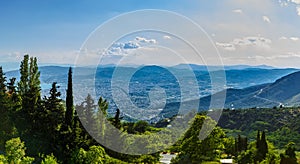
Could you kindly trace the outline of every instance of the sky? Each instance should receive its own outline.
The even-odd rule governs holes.
[[[289,67],[300,68],[300,0],[212,0],[208,1],[192,0],[153,0],[149,1],[131,0],[90,0],[86,1],[78,0],[31,0],[25,1],[9,0],[11,1],[0,1],[0,64],[8,68],[13,68],[14,64],[20,62],[24,54],[36,56],[41,64],[71,64],[78,63],[87,65],[100,64],[148,64],[175,65],[181,63],[189,63],[213,65],[236,65],[240,64],[255,65],[260,65],[264,64],[277,67]],[[146,26],[144,31],[120,34],[130,26],[140,27],[141,24],[158,27],[166,27],[167,31],[147,31]],[[161,15],[149,12],[138,12],[128,17],[121,17],[128,12],[141,11],[147,9],[156,9],[159,14],[161,10],[171,15]],[[112,41],[109,47],[101,47],[102,42],[117,33],[120,37]],[[109,33],[101,34],[101,27],[111,22],[115,23],[110,29]],[[193,22],[198,28],[197,30],[191,23],[190,27],[187,22]],[[195,54],[195,49],[200,51],[197,58]],[[90,39],[99,36],[98,40]],[[91,48],[92,41],[95,45]],[[175,20],[176,25],[172,24]]]

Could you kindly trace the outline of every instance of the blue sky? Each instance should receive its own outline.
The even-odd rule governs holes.
[[[90,0],[86,1],[72,0],[35,0],[21,1],[11,0],[11,1],[0,1],[0,55],[1,59],[0,63],[19,62],[25,53],[38,57],[41,63],[72,64],[80,48],[91,32],[95,30],[98,26],[111,19],[121,14],[137,10],[148,9],[157,9],[166,10],[178,13],[191,19],[201,26],[209,36],[219,51],[223,63],[227,65],[240,64],[245,64],[254,65],[265,64],[280,67],[299,67],[300,51],[300,5],[300,0],[283,0],[279,1],[265,0],[228,0],[224,1],[216,0],[207,1],[193,0],[153,0],[149,1],[131,0],[112,0],[108,1]],[[158,42],[154,44],[143,44],[142,47],[166,45],[165,41],[156,35],[147,35],[139,34],[136,36],[131,36],[119,41],[124,43],[129,42],[141,42],[134,38],[139,37],[149,40],[153,39]],[[114,55],[120,57],[121,53],[129,53],[120,47],[118,54],[111,54],[110,59]],[[166,64],[170,65],[175,64],[180,61],[165,60]],[[194,42],[202,42],[201,38],[189,38]],[[122,22],[117,29],[126,26],[126,22]],[[212,59],[205,64],[215,64]],[[204,64],[200,61],[190,60],[195,63]],[[190,54],[187,49],[182,56]],[[130,62],[142,62],[142,58],[136,61],[132,60]],[[161,50],[154,53],[167,53]],[[189,32],[189,29],[180,29],[185,31]],[[178,22],[178,27],[181,27],[180,22]],[[172,49],[172,43],[168,48]]]

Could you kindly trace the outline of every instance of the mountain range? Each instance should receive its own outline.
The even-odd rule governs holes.
[[[268,108],[288,106],[289,107],[296,106],[300,106],[300,71],[298,71],[282,77],[275,81],[276,82],[252,86],[242,89],[236,89],[230,88],[216,93],[212,95],[206,96],[199,99],[192,100],[183,102],[182,103],[176,102],[167,105],[168,107],[161,113],[160,117],[170,117],[178,113],[179,106],[181,105],[185,106],[186,110],[191,110],[192,106],[199,104],[199,110],[211,110],[210,105],[213,96],[216,100],[213,102],[221,102],[225,97],[224,109],[237,109],[260,108]]]
[[[214,91],[211,86],[210,75],[205,66],[197,65],[189,65],[193,70],[194,75],[192,76],[183,73],[186,66],[184,64],[171,67],[151,66],[130,67],[132,66],[117,67],[121,72],[118,78],[121,82],[129,76],[128,72],[134,72],[128,83],[129,91],[128,95],[135,106],[143,109],[156,108],[160,110],[159,116],[154,118],[170,117],[176,114],[181,104],[188,110],[197,103],[199,104],[199,110],[206,110],[210,109],[211,96],[223,100],[219,97],[226,94],[226,99],[224,107],[230,109],[271,107],[283,105],[288,106],[300,105],[300,85],[297,85],[300,80],[300,74],[299,70],[291,68],[283,69],[275,68],[268,66],[255,66],[257,67],[243,65],[231,66],[225,66],[226,86],[220,86]],[[111,91],[111,81],[116,69],[113,65],[95,68],[87,67],[75,67],[76,75],[74,78],[75,87],[77,85],[75,98],[79,96],[86,97],[88,93],[87,88],[95,87],[97,96],[101,96],[108,100],[110,104],[110,112],[113,113],[117,106],[112,98]],[[62,99],[64,99],[67,83],[67,77],[68,67],[56,66],[43,66],[39,68],[41,75],[41,84],[43,95],[47,95],[50,89],[52,82],[57,82],[60,87],[59,91],[62,93]],[[180,94],[181,94],[180,85],[172,73],[176,74],[187,80],[187,85],[189,80],[196,77],[199,87],[195,88],[195,86],[188,86],[190,90],[199,89],[200,96],[189,97],[189,100],[182,100]],[[165,90],[167,100],[163,107],[160,100],[151,102],[149,93],[157,86]],[[6,72],[7,78],[15,77],[19,80],[19,70]],[[124,113],[128,118],[131,117],[131,113]],[[75,100],[76,105],[80,103],[76,98]],[[212,66],[215,72],[219,70]],[[140,115],[143,115],[142,110]],[[150,118],[142,118],[145,119],[152,119]]]

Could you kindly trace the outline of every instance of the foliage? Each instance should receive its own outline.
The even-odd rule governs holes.
[[[66,97],[66,107],[65,122],[65,126],[69,128],[73,127],[72,126],[73,120],[74,109],[73,98],[72,77],[72,69],[70,66],[68,74],[68,85]]]
[[[288,142],[291,141],[295,143],[296,150],[300,150],[300,111],[298,107],[291,108],[286,108],[264,109],[257,108],[253,109],[233,110],[223,110],[222,116],[220,118],[218,124],[222,128],[231,130],[230,134],[235,137],[239,134],[247,136],[249,140],[256,140],[256,131],[264,131],[268,133],[268,140],[275,144],[276,147],[283,149]]]
[[[281,162],[283,164],[297,164],[297,160],[295,150],[294,144],[295,145],[293,142],[291,142],[286,145],[286,149],[284,154],[280,154]]]
[[[26,156],[25,152],[26,148],[24,142],[21,141],[20,138],[14,138],[6,142],[5,148],[6,148],[5,154],[6,154],[5,156],[1,156],[0,158],[0,162],[6,163],[25,164],[29,164],[33,162],[34,160],[34,158]]]
[[[47,155],[43,160],[41,163],[42,164],[57,164],[58,163],[56,158],[52,153],[51,155]]]
[[[223,141],[225,137],[225,133],[223,132],[221,128],[217,127],[213,128],[212,132],[204,139],[202,141],[199,137],[200,134],[201,136],[200,130],[205,120],[206,122],[208,127],[213,127],[216,123],[212,120],[209,118],[202,115],[196,115],[193,121],[191,126],[185,134],[181,142],[181,151],[179,155],[174,159],[173,158],[172,163],[197,163],[205,161],[214,161],[218,159],[220,157],[221,153],[225,148],[223,144]],[[206,129],[201,133],[206,132]]]

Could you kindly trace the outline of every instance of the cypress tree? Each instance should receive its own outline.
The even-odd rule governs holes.
[[[262,149],[260,151],[262,155],[262,158],[265,159],[266,157],[267,152],[268,154],[268,145],[266,140],[265,131],[262,132],[261,141],[261,145],[260,149]]]
[[[260,145],[260,140],[261,142],[260,137],[260,131],[257,132],[256,144],[256,148],[259,149]]]
[[[73,97],[72,80],[72,69],[70,66],[68,74],[68,84],[66,96],[66,105],[65,122],[66,126],[71,127],[72,127],[74,111]]]
[[[114,118],[113,125],[118,129],[122,128],[121,127],[120,116],[120,110],[118,109],[117,108],[116,113]]]

